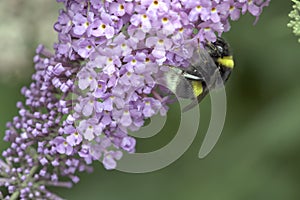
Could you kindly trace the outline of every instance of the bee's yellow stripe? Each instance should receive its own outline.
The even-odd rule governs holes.
[[[200,95],[203,91],[202,83],[199,81],[192,81],[192,85],[194,94],[196,97]]]
[[[229,68],[233,68],[234,67],[234,63],[233,58],[232,56],[225,56],[221,58],[219,58],[218,57],[217,62],[224,66]]]

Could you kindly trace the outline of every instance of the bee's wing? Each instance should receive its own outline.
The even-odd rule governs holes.
[[[191,81],[184,77],[185,72],[177,67],[169,66],[169,70],[163,73],[162,78],[157,82],[162,85],[169,89],[172,92],[178,97],[191,99],[195,99],[196,97],[194,96],[193,87],[191,84]]]
[[[158,80],[158,83],[166,87],[167,88],[178,97],[187,99],[191,99],[192,101],[191,103],[182,109],[183,113],[191,109],[197,105],[207,94],[208,90],[206,86],[202,84],[202,80],[197,80],[200,78],[195,77],[195,79],[189,79],[194,76],[192,75],[187,78],[186,76],[187,76],[186,72],[176,67],[169,66],[169,70],[165,72],[164,73],[161,79]],[[194,89],[192,83],[194,81],[199,81],[203,86],[203,90],[201,94],[197,96],[195,96]]]
[[[190,65],[186,71],[189,74],[191,74],[197,77],[201,77],[201,81],[204,85],[202,93],[188,105],[181,111],[185,112],[191,109],[199,104],[202,100],[209,92],[209,90],[215,87],[219,84],[218,83],[222,82],[222,79],[219,73],[218,67],[216,65],[214,61],[210,55],[209,52],[204,49],[200,48],[198,48],[194,53],[191,59],[190,60]]]
[[[209,52],[204,49],[200,48],[198,48],[193,54],[192,58],[190,60],[190,65],[187,69],[186,72],[193,75],[200,77],[201,77],[201,81],[205,82],[205,84],[210,89],[216,80],[216,73],[218,70],[218,68],[215,63],[213,59],[210,55]]]

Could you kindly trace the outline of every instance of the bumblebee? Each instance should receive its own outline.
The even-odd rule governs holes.
[[[166,73],[165,78],[167,87],[179,97],[193,100],[192,103],[187,106],[183,109],[183,112],[188,111],[199,103],[209,92],[209,90],[216,88],[223,85],[228,79],[231,73],[234,66],[234,61],[230,49],[229,45],[222,37],[217,37],[216,42],[209,42],[204,45],[204,48],[198,48],[194,53],[189,63],[189,66],[185,68],[181,67],[168,66],[173,70],[169,70],[173,72]]]

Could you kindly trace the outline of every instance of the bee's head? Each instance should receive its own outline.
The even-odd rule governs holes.
[[[220,57],[231,56],[230,48],[228,43],[222,38],[221,37],[217,37],[217,39],[213,44],[217,49],[218,53]]]
[[[230,49],[229,45],[223,38],[217,37],[216,41],[211,43],[207,43],[205,46],[206,49],[209,53],[211,57],[212,57],[220,72],[221,78],[222,76],[223,81],[226,81],[229,77],[234,66],[234,63],[232,55],[230,51]]]
[[[215,59],[222,58],[227,56],[231,56],[230,48],[228,43],[222,38],[218,36],[215,42],[212,42],[206,43],[205,47],[206,49],[209,53],[211,57]]]

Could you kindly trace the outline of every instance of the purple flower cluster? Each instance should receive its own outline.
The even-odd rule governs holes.
[[[2,153],[5,158],[5,162],[0,159],[0,186],[5,186],[11,195],[7,195],[6,199],[37,199],[61,199],[46,189],[46,186],[59,186],[70,187],[75,183],[79,181],[78,177],[73,174],[77,171],[91,171],[84,160],[76,157],[76,153],[80,150],[74,145],[70,147],[66,140],[72,135],[65,137],[65,130],[69,121],[63,117],[69,114],[71,110],[72,101],[68,99],[72,93],[74,85],[74,78],[78,72],[79,66],[74,63],[59,61],[41,45],[37,49],[37,54],[34,58],[36,72],[32,77],[33,81],[28,88],[24,87],[21,91],[26,99],[25,104],[18,102],[19,116],[14,117],[13,121],[7,124],[7,128],[4,140],[11,143],[11,146]],[[59,180],[59,177],[68,177],[72,181],[63,182]],[[71,139],[71,141],[76,141],[76,139]],[[62,156],[64,154],[70,157]]]
[[[245,14],[247,11],[258,18],[262,11],[262,8],[268,5],[270,0],[186,0],[182,1],[176,0],[122,0],[118,1],[78,0],[73,1],[65,0],[59,0],[65,3],[66,10],[60,12],[59,20],[54,27],[59,32],[59,43],[56,45],[57,55],[70,58],[72,60],[80,58],[86,59],[91,57],[93,53],[98,53],[97,49],[105,47],[108,45],[118,46],[122,45],[122,52],[117,52],[123,56],[130,54],[133,49],[146,47],[151,48],[156,47],[151,53],[155,59],[162,59],[159,63],[164,61],[164,53],[175,45],[178,45],[188,39],[196,39],[202,43],[216,40],[215,32],[220,35],[230,29],[230,25],[229,20],[238,20],[241,14]],[[142,47],[137,45],[143,42]],[[149,40],[146,45],[147,38]],[[156,51],[159,47],[160,51]]]
[[[80,146],[82,150],[79,155],[89,163],[93,160],[101,160],[108,170],[116,167],[115,160],[120,159],[120,152],[116,155],[106,151],[107,148],[120,149],[130,152],[134,152],[136,141],[128,135],[128,130],[137,131],[143,124],[145,119],[158,113],[165,114],[167,110],[167,97],[159,98],[156,92],[156,75],[165,70],[162,66],[167,63],[175,65],[179,65],[182,61],[174,52],[184,56],[185,60],[190,58],[195,50],[202,44],[216,39],[216,33],[221,34],[230,29],[229,20],[237,20],[240,15],[249,11],[253,16],[259,17],[263,7],[267,5],[269,1],[255,0],[241,0],[237,1],[229,0],[201,0],[197,1],[191,0],[180,1],[176,0],[161,1],[157,0],[117,1],[75,0],[77,1],[64,1],[67,10],[61,10],[59,18],[54,27],[59,36],[59,41],[55,46],[57,58],[81,61],[81,68],[77,74],[76,93],[73,98],[74,112],[68,116],[71,128],[64,127],[67,137],[66,141],[69,146]],[[76,142],[73,141],[73,134],[77,134]]]
[[[18,102],[19,116],[15,117],[12,122],[7,124],[5,140],[11,143],[10,147],[3,152],[4,161],[0,160],[0,186],[4,186],[8,189],[6,199],[59,199],[59,197],[47,190],[46,186],[62,186],[69,187],[80,180],[73,174],[77,171],[90,171],[89,165],[95,160],[101,161],[106,169],[114,169],[123,152],[134,153],[136,144],[135,139],[128,135],[128,131],[137,131],[143,126],[145,119],[157,114],[165,115],[168,110],[168,97],[158,93],[157,88],[156,77],[164,71],[164,64],[180,65],[184,63],[182,57],[178,56],[173,52],[178,52],[187,59],[191,57],[194,50],[205,43],[216,39],[216,34],[220,35],[230,29],[229,21],[237,19],[248,11],[258,18],[264,6],[268,5],[269,0],[181,0],[135,0],[104,1],[96,0],[56,0],[64,3],[65,9],[61,10],[54,28],[58,33],[58,43],[54,44],[55,54],[53,55],[40,45],[37,50],[37,54],[34,58],[36,73],[32,76],[33,81],[29,88],[23,88],[22,93],[26,98],[25,104]],[[60,181],[60,177],[67,177],[72,181],[68,182]]]

